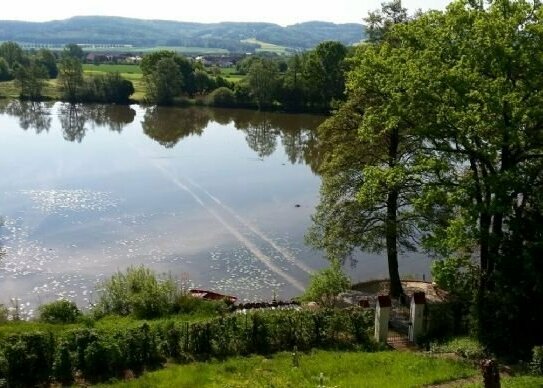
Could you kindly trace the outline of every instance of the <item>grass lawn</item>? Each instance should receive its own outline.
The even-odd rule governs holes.
[[[260,387],[319,387],[319,379],[322,372],[324,387],[414,387],[443,382],[469,377],[478,373],[470,364],[408,352],[385,352],[373,353],[317,351],[311,354],[300,354],[298,369],[292,366],[292,357],[290,353],[280,353],[269,359],[259,356],[244,358],[233,358],[224,362],[194,363],[180,366],[176,365],[159,371],[148,373],[136,380],[114,384],[114,387]]]

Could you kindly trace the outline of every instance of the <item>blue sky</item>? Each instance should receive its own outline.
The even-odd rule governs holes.
[[[285,25],[312,20],[322,20],[340,23],[349,22],[361,22],[370,10],[378,9],[382,0],[307,0],[303,1],[287,0],[268,0],[264,1],[250,0],[199,0],[187,2],[168,0],[135,1],[117,0],[25,0],[23,1],[10,1],[8,6],[3,7],[0,19],[41,21],[62,19],[77,15],[104,15],[200,22],[237,21],[249,21],[270,22]],[[451,0],[404,0],[403,5],[412,11],[419,9],[443,9]]]

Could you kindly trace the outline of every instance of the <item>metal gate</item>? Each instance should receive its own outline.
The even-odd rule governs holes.
[[[410,308],[399,303],[393,303],[391,310],[389,324],[389,332],[387,342],[390,346],[395,347],[399,346],[402,347],[407,346],[409,343],[408,338],[409,328],[411,324],[410,319]]]

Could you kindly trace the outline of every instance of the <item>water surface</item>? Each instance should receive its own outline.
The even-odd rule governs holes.
[[[0,304],[15,296],[21,299],[29,312],[37,304],[61,297],[72,298],[83,306],[92,302],[96,282],[131,265],[144,264],[161,273],[169,273],[180,279],[189,279],[192,285],[232,294],[247,300],[270,298],[275,293],[284,299],[297,295],[307,283],[311,272],[326,265],[322,253],[304,245],[304,236],[317,203],[320,179],[311,169],[316,128],[324,118],[319,116],[198,108],[145,108],[137,106],[45,104],[0,101],[0,214],[3,224],[0,230],[1,255],[0,264]],[[354,281],[386,275],[386,261],[382,256],[359,254],[357,267],[348,269]],[[419,273],[427,268],[427,260],[413,259],[403,264],[404,272]]]

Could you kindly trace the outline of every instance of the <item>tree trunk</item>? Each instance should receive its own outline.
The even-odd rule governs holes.
[[[398,254],[397,243],[398,239],[397,222],[397,209],[398,193],[394,189],[388,192],[387,205],[386,236],[386,241],[390,287],[390,296],[397,298],[404,294],[399,274],[398,261]]]
[[[390,284],[390,296],[397,298],[404,295],[399,273],[398,264],[398,230],[397,221],[399,190],[393,187],[388,189],[387,204],[387,211],[385,227],[387,253]],[[395,167],[398,161],[399,135],[399,129],[396,128],[391,131],[389,140],[388,151],[388,163],[391,168]]]

